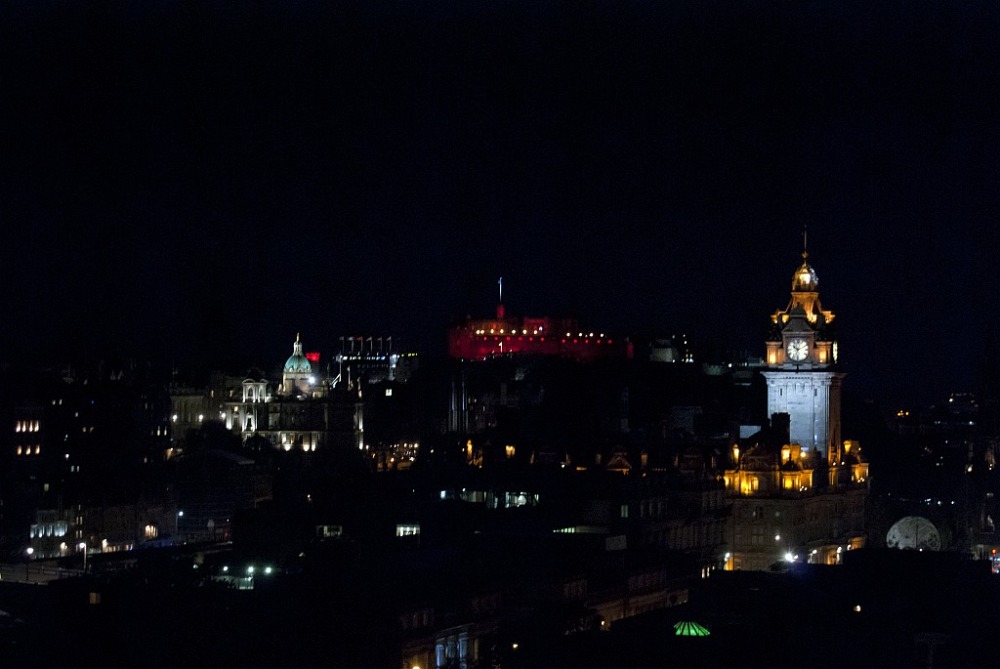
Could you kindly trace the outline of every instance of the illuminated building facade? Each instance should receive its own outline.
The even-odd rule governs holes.
[[[781,560],[838,564],[843,551],[864,545],[864,506],[867,493],[868,465],[862,458],[859,443],[840,439],[840,391],[843,374],[835,369],[838,351],[828,327],[835,316],[819,304],[817,276],[803,251],[803,263],[794,273],[790,305],[772,315],[773,331],[767,342],[767,404],[772,423],[757,433],[732,445],[724,476],[726,488],[733,501],[731,548],[726,555],[726,569],[764,569]]]
[[[612,338],[600,332],[584,331],[574,319],[542,317],[515,317],[507,315],[503,303],[497,306],[496,317],[492,319],[469,319],[449,330],[448,346],[449,356],[454,359],[477,360],[506,355],[529,355],[560,356],[583,360],[632,357],[629,343]]]
[[[360,391],[346,388],[334,389],[332,381],[317,374],[312,365],[318,361],[318,355],[304,352],[301,340],[297,334],[292,353],[282,367],[282,381],[276,392],[272,392],[267,379],[250,376],[243,381],[239,393],[223,403],[221,416],[227,428],[241,435],[244,441],[252,437],[261,437],[278,449],[311,452],[329,445],[347,446],[363,448],[363,413]]]

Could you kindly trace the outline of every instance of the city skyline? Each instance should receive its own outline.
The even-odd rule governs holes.
[[[49,8],[14,2],[3,9],[6,88],[0,194],[6,315],[0,359],[169,354],[279,360],[299,330],[308,346],[333,346],[339,335],[384,333],[442,352],[453,319],[492,314],[500,275],[509,312],[529,316],[575,315],[583,324],[617,333],[681,330],[725,348],[762,356],[771,313],[785,306],[806,225],[823,303],[837,314],[846,390],[884,402],[941,400],[951,391],[973,390],[993,328],[997,286],[990,255],[998,201],[998,131],[994,104],[997,9],[988,5],[786,7],[773,2],[738,8],[595,5],[574,10],[547,3],[486,8],[446,2],[419,9],[402,5],[199,8],[134,3],[117,9]]]

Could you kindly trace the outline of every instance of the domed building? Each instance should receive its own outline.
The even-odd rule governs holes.
[[[313,368],[313,362],[304,351],[301,336],[297,333],[293,346],[293,351],[283,365],[281,385],[274,394],[269,392],[267,381],[260,372],[252,373],[242,382],[242,396],[225,403],[223,414],[228,428],[240,434],[244,441],[255,439],[259,444],[261,437],[276,448],[287,451],[311,452],[331,446],[336,447],[363,448],[363,409],[358,393],[347,388],[334,389],[331,381],[319,375]]]
[[[284,364],[282,375],[282,394],[286,396],[300,395],[305,396],[316,396],[316,378],[313,374],[312,365],[303,352],[303,346],[299,335],[297,332],[292,354]]]
[[[317,390],[316,378],[313,374],[312,364],[302,351],[302,338],[296,333],[295,342],[292,346],[292,353],[285,362],[285,365],[281,372],[281,394],[287,396],[295,396],[314,397],[323,392]]]

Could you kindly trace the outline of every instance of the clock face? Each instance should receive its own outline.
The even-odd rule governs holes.
[[[804,339],[791,339],[787,346],[787,354],[789,359],[796,362],[800,362],[806,359],[809,354],[809,347],[808,342]]]

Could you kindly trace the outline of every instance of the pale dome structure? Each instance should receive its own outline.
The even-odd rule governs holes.
[[[282,371],[286,373],[291,373],[296,374],[300,373],[309,374],[312,372],[311,364],[304,354],[302,344],[298,332],[293,347],[293,353],[287,360]]]
[[[282,391],[284,395],[310,396],[313,392],[315,381],[313,376],[312,365],[303,352],[303,346],[298,333],[293,346],[293,352],[284,365],[282,376]]]

